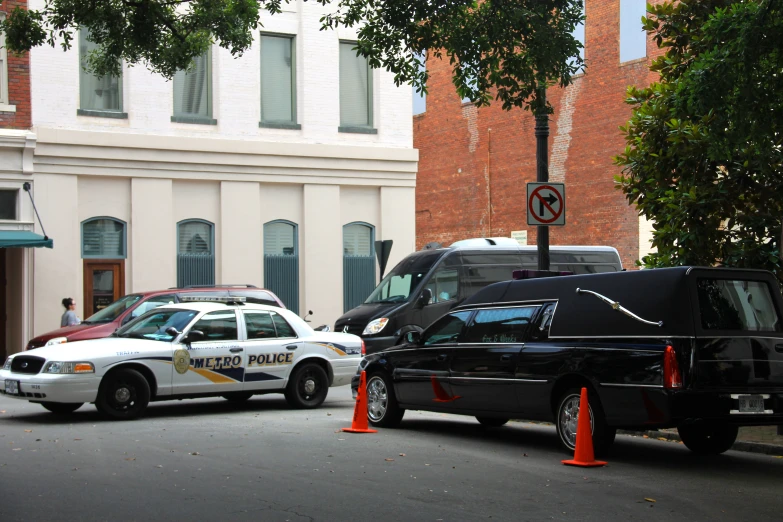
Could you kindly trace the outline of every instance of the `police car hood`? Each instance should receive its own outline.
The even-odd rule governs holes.
[[[117,352],[137,352],[153,350],[165,350],[171,347],[170,343],[150,340],[125,338],[104,338],[100,339],[70,342],[35,349],[23,353],[24,355],[41,357],[47,360],[66,361],[90,360],[91,357],[114,356],[121,355]]]

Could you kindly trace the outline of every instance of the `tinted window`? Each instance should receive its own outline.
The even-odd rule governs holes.
[[[436,303],[448,301],[456,299],[458,296],[459,281],[458,270],[454,269],[439,269],[433,275],[428,282],[425,288],[429,288],[432,292],[432,299],[430,303]]]
[[[475,294],[479,290],[488,285],[497,282],[511,280],[513,271],[520,269],[519,265],[502,265],[500,266],[473,266],[465,267],[465,275],[464,279],[465,297],[469,297]]]
[[[422,344],[426,346],[430,345],[457,342],[458,338],[464,327],[466,322],[470,316],[471,311],[463,311],[446,315],[431,325],[424,333],[422,337]]]
[[[599,273],[614,272],[618,271],[618,267],[611,265],[601,265],[579,264],[550,264],[550,270],[555,271],[567,271],[576,274],[584,274]]]
[[[530,334],[530,339],[536,341],[543,341],[549,338],[549,332],[555,309],[555,304],[547,304],[533,327]]]
[[[698,297],[702,329],[711,330],[781,331],[778,314],[773,301],[769,286],[765,282],[753,281],[705,279],[700,278],[697,282]]]
[[[277,332],[277,336],[282,338],[291,337],[296,337],[296,333],[287,321],[278,314],[271,311],[271,315]]]
[[[141,300],[143,296],[137,294],[135,295],[127,295],[116,301],[85,320],[82,324],[101,323],[105,323],[113,321],[129,308]]]
[[[237,330],[237,320],[234,310],[209,312],[202,317],[193,325],[192,330],[199,330],[203,332],[205,336],[205,341],[230,341],[238,339]]]
[[[524,341],[524,336],[531,319],[538,307],[533,306],[479,310],[461,342],[472,343],[518,343]]]
[[[268,292],[260,291],[247,291],[243,290],[239,291],[233,290],[229,292],[231,296],[236,296],[245,297],[247,303],[259,304],[280,307],[280,304]]]
[[[479,254],[463,254],[462,258],[465,265],[480,265],[484,264],[491,265],[520,265],[520,254],[516,253],[481,253]]]
[[[140,303],[124,320],[127,321],[142,315],[148,311],[167,304],[175,304],[176,300],[174,294],[166,295],[152,297],[147,300]]]
[[[135,321],[119,329],[116,334],[118,337],[135,338],[139,338],[160,341],[171,342],[174,337],[165,332],[168,328],[173,327],[180,331],[184,330],[193,318],[197,315],[198,311],[175,309],[157,309],[147,313],[140,317]]]
[[[244,315],[247,331],[247,340],[268,339],[277,337],[274,324],[271,316],[268,312],[247,310]]]

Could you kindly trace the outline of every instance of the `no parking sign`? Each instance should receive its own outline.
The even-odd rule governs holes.
[[[565,187],[563,183],[527,183],[527,224],[538,226],[565,226]]]

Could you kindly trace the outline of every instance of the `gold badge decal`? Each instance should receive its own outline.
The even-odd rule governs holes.
[[[174,359],[174,366],[176,370],[179,374],[184,374],[188,371],[190,364],[190,356],[189,352],[185,349],[179,349],[174,352],[173,361]]]

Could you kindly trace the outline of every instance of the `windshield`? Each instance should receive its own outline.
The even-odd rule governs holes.
[[[108,323],[116,319],[124,312],[136,304],[144,296],[137,294],[125,296],[105,307],[82,322],[82,324]]]
[[[442,254],[438,252],[428,253],[409,256],[399,263],[380,283],[367,299],[364,304],[379,303],[399,303],[407,301],[409,297],[419,285],[425,276]]]
[[[148,312],[142,316],[132,321],[117,331],[115,335],[118,337],[129,338],[137,338],[166,342],[170,342],[176,337],[165,332],[168,328],[173,327],[181,333],[199,312],[193,310],[173,309],[161,309],[159,308]]]

